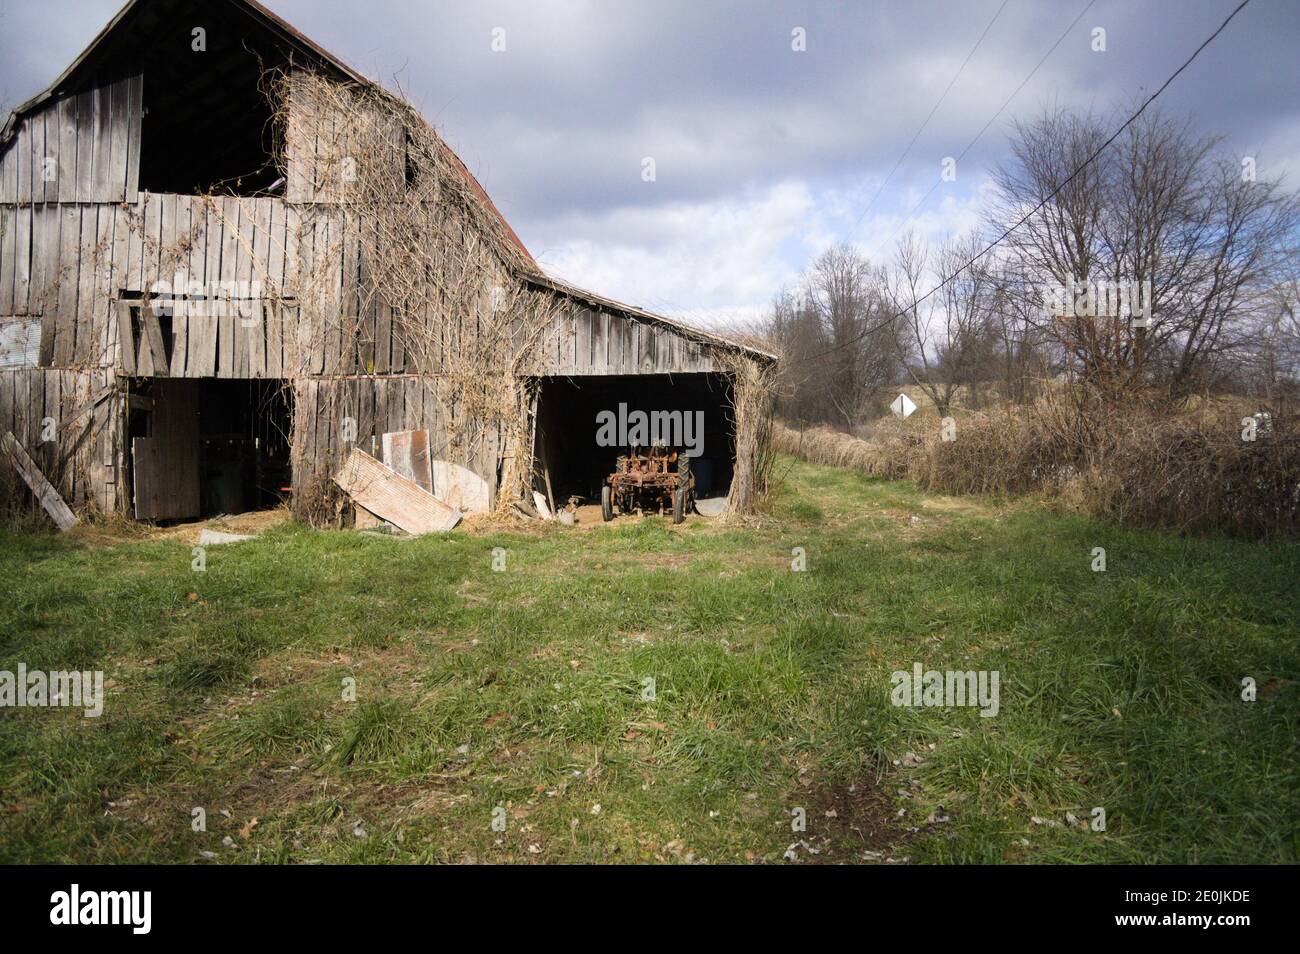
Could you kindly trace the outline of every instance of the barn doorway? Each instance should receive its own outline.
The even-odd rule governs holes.
[[[275,507],[288,497],[292,481],[289,438],[292,419],[292,394],[279,380],[143,378],[134,380],[128,396],[127,444],[135,519],[165,521],[241,513]]]
[[[691,452],[698,497],[724,497],[729,491],[735,460],[735,434],[731,378],[719,373],[657,375],[547,377],[539,380],[534,456],[537,490],[546,495],[546,479],[549,475],[550,495],[560,507],[576,496],[584,504],[599,504],[602,482],[614,470],[616,458],[631,451],[626,441],[652,436],[657,418],[666,445],[674,450]]]

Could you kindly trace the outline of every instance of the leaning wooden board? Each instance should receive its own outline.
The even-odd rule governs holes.
[[[354,447],[333,479],[356,503],[408,533],[417,534],[449,531],[460,521],[460,515],[409,479],[402,476],[364,452]]]
[[[27,484],[36,498],[61,530],[65,531],[77,523],[77,519],[58,493],[35,464],[12,433],[7,431],[2,438],[3,448],[19,473]]]

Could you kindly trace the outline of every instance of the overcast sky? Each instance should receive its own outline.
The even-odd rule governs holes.
[[[542,265],[558,277],[641,306],[703,322],[753,316],[822,249],[847,239],[877,257],[939,177],[942,158],[961,154],[1087,4],[1087,0],[897,0],[888,2],[741,0],[267,0],[267,6],[360,71],[407,93],[469,165]],[[1006,157],[1009,122],[1058,106],[1105,111],[1155,89],[1219,24],[1239,0],[1096,0],[958,165],[956,182],[940,183],[909,225],[934,239],[977,224],[990,169]],[[1159,100],[1175,113],[1192,113],[1201,131],[1223,135],[1231,153],[1255,156],[1261,176],[1283,172],[1294,189],[1300,182],[1300,0],[1254,0]],[[0,0],[0,101],[8,108],[48,85],[121,5],[115,0]],[[987,26],[983,41],[897,172],[879,188]],[[1105,52],[1092,51],[1097,27],[1105,29]],[[644,158],[654,159],[655,181],[643,181]],[[793,50],[795,29],[802,29],[807,49]],[[505,51],[492,50],[497,29],[504,30]]]

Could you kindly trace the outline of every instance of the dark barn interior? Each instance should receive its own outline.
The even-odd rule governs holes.
[[[291,484],[290,461],[291,395],[279,380],[222,380],[204,379],[199,397],[200,485],[202,515],[243,512],[276,506],[289,495]]]
[[[628,412],[703,412],[702,452],[691,460],[699,497],[725,496],[730,487],[735,453],[735,438],[730,379],[721,373],[694,373],[673,375],[644,375],[552,377],[542,378],[537,410],[536,465],[548,469],[555,500],[561,506],[573,495],[588,503],[599,502],[602,481],[614,470],[616,458],[631,449],[625,446],[611,447],[598,444],[598,415],[607,410],[617,417],[623,404]]]
[[[140,183],[143,190],[184,194],[211,191],[244,195],[262,194],[280,178],[272,160],[278,151],[269,98],[246,78],[283,64],[285,55],[269,41],[264,30],[250,30],[246,19],[235,5],[212,4],[202,18],[176,18],[163,9],[139,11],[140,18],[157,17],[157,23],[146,35],[153,50],[169,50],[171,55],[150,56],[150,72],[144,87]],[[202,29],[203,51],[195,50],[194,29]]]
[[[287,498],[291,486],[290,439],[292,412],[290,392],[277,380],[157,379],[139,379],[128,398],[129,413],[127,433],[135,515],[138,519],[169,520],[248,512],[275,506]]]

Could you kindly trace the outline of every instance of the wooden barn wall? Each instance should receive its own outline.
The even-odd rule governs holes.
[[[124,251],[115,247],[113,273],[123,278],[112,283],[111,294],[147,295],[158,281],[169,285],[178,299],[171,313],[173,343],[165,370],[148,363],[146,342],[136,340],[137,361],[122,353],[123,333],[115,315],[110,328],[113,366],[160,377],[279,378],[296,374],[298,316],[289,285],[294,282],[298,211],[271,197],[204,197],[145,193],[127,216],[124,272],[117,272],[117,259]]]
[[[327,103],[312,102],[305,93],[307,87],[291,81],[289,88],[285,132],[286,199],[293,204],[339,203],[347,191],[345,176],[355,175],[359,166],[383,163],[382,175],[396,179],[406,176],[407,139],[405,128],[392,116],[369,110],[359,118],[341,114]]]
[[[135,75],[52,101],[22,119],[11,142],[0,157],[0,204],[135,202],[138,190],[142,113],[143,76]]]
[[[29,368],[0,371],[0,432],[11,430],[22,446],[71,507],[91,507],[105,513],[116,512],[123,503],[125,490],[121,470],[123,434],[122,397],[111,374],[102,370],[80,371]],[[7,459],[0,466],[10,469]]]
[[[432,459],[449,459],[448,435],[465,430],[465,420],[448,420],[424,380],[412,375],[391,375],[297,380],[294,384],[294,429],[291,456],[295,487],[300,492],[312,493],[327,484],[353,445],[382,460],[382,433],[425,428],[429,433]],[[486,480],[495,499],[501,453],[501,435],[494,431],[480,436],[469,457],[469,468]],[[356,426],[348,426],[349,418]]]
[[[134,204],[46,204],[31,206],[0,205],[0,316],[41,317],[40,364],[49,367],[109,367],[141,374],[177,377],[283,377],[295,369],[285,363],[296,353],[295,342],[284,342],[285,329],[298,329],[292,306],[264,308],[265,300],[279,301],[294,267],[288,262],[296,253],[297,211],[272,198],[205,198],[179,195],[141,193]],[[173,285],[179,272],[184,283],[200,282],[205,306],[217,282],[261,283],[260,298],[236,298],[215,317],[212,308],[180,306],[173,317],[174,344],[167,369],[122,362],[116,299],[140,300],[159,280]]]
[[[709,347],[672,329],[620,313],[585,306],[564,298],[553,322],[553,328],[542,338],[539,373],[550,375],[624,375],[705,372],[716,370]]]
[[[175,377],[274,378],[304,375],[401,374],[414,370],[401,330],[381,295],[366,295],[368,263],[359,217],[334,208],[293,206],[275,198],[213,197],[142,193],[135,204],[0,206],[0,316],[42,318],[40,364],[52,367],[114,367],[125,373]],[[663,326],[565,300],[529,364],[540,374],[659,374],[715,371],[709,347]],[[178,273],[185,284],[199,283],[203,296],[177,305],[171,320],[174,342],[166,370],[120,354],[120,329],[113,302],[122,297],[140,299],[160,280],[175,286]],[[473,342],[485,318],[470,316],[444,330],[441,342],[427,356],[436,374]],[[212,296],[231,281],[247,289],[215,311]]]

